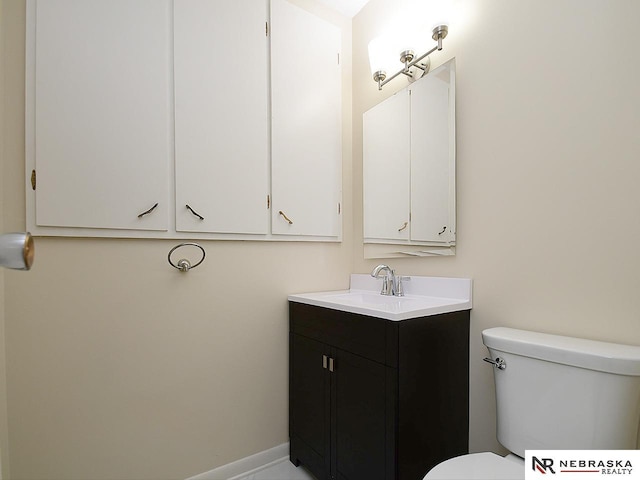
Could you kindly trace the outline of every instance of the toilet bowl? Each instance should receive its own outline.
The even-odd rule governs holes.
[[[517,480],[525,478],[524,464],[524,460],[512,454],[503,457],[491,452],[485,452],[459,456],[445,461],[435,466],[423,479],[428,480]]]
[[[504,457],[488,452],[464,455],[447,460],[437,465],[428,472],[423,480],[466,479],[525,479],[524,450],[636,450],[638,426],[640,415],[640,347],[546,334],[500,327],[488,329],[482,332],[483,341],[490,354],[485,360],[494,367],[498,441],[512,453]]]

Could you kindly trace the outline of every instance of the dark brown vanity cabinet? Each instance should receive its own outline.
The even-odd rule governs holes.
[[[421,480],[428,470],[445,459],[468,453],[469,310],[399,321],[393,321],[294,302],[290,302],[290,460],[297,466],[302,464],[320,480]]]

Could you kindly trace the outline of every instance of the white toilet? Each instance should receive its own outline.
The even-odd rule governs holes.
[[[497,411],[497,440],[513,453],[503,457],[490,452],[470,454],[450,459],[437,465],[425,475],[424,480],[465,479],[525,479],[524,457],[526,449],[595,450],[636,449],[640,408],[640,347],[579,339],[500,327],[483,330],[482,337],[491,357],[484,360],[494,365]]]

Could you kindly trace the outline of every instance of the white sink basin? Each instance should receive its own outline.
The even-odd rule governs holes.
[[[411,276],[411,281],[405,283],[405,296],[400,297],[380,295],[381,280],[374,279],[368,275],[351,275],[351,290],[343,291],[333,291],[291,295],[287,298],[291,301],[392,320],[401,320],[457,311],[471,309],[472,305],[471,296],[471,279],[465,279]]]

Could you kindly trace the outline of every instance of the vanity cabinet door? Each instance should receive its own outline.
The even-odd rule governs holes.
[[[272,128],[272,233],[280,235],[316,236],[337,239],[341,236],[342,114],[340,55],[341,49],[341,33],[339,28],[284,0],[273,0],[271,4],[271,80]]]
[[[295,465],[303,464],[319,479],[339,478],[346,480],[357,480],[361,478],[385,480],[394,478],[395,462],[393,424],[395,417],[394,389],[397,384],[397,373],[395,369],[300,335],[290,334],[290,425],[291,459]]]
[[[289,406],[290,410],[289,423],[291,454],[291,461],[297,466],[302,463],[319,479],[329,478],[330,464],[330,382],[328,363],[331,354],[329,346],[312,339],[291,333],[290,338],[290,375]]]
[[[174,15],[176,198],[176,231],[251,234],[267,234],[269,226],[268,196],[269,192],[268,85],[268,40],[266,28],[268,17],[268,0],[174,0]],[[250,54],[250,66],[246,54]]]
[[[395,449],[394,426],[395,414],[394,387],[397,383],[397,370],[336,348],[334,352],[335,360],[331,378],[332,398],[332,470],[335,478],[353,480],[387,480],[395,478]]]
[[[30,34],[34,54],[30,54],[27,103],[29,132],[36,132],[27,141],[29,165],[35,167],[35,226],[166,231],[168,227],[169,203],[169,173],[172,156],[171,82],[172,70],[170,49],[171,35],[171,2],[167,0],[135,0],[124,2],[97,0],[90,2],[63,0],[31,0],[27,6]]]
[[[386,342],[387,326],[383,320],[300,304],[293,302],[290,306],[290,425],[291,461],[296,465],[303,464],[320,480],[340,479],[345,480],[394,480],[396,476],[396,434],[398,373],[396,367],[385,365],[386,352],[395,352],[394,345],[398,339],[391,334]]]
[[[410,97],[407,90],[403,90],[363,114],[363,180],[364,234],[365,242],[369,239],[386,240],[409,240],[410,194],[409,190],[410,174]]]

